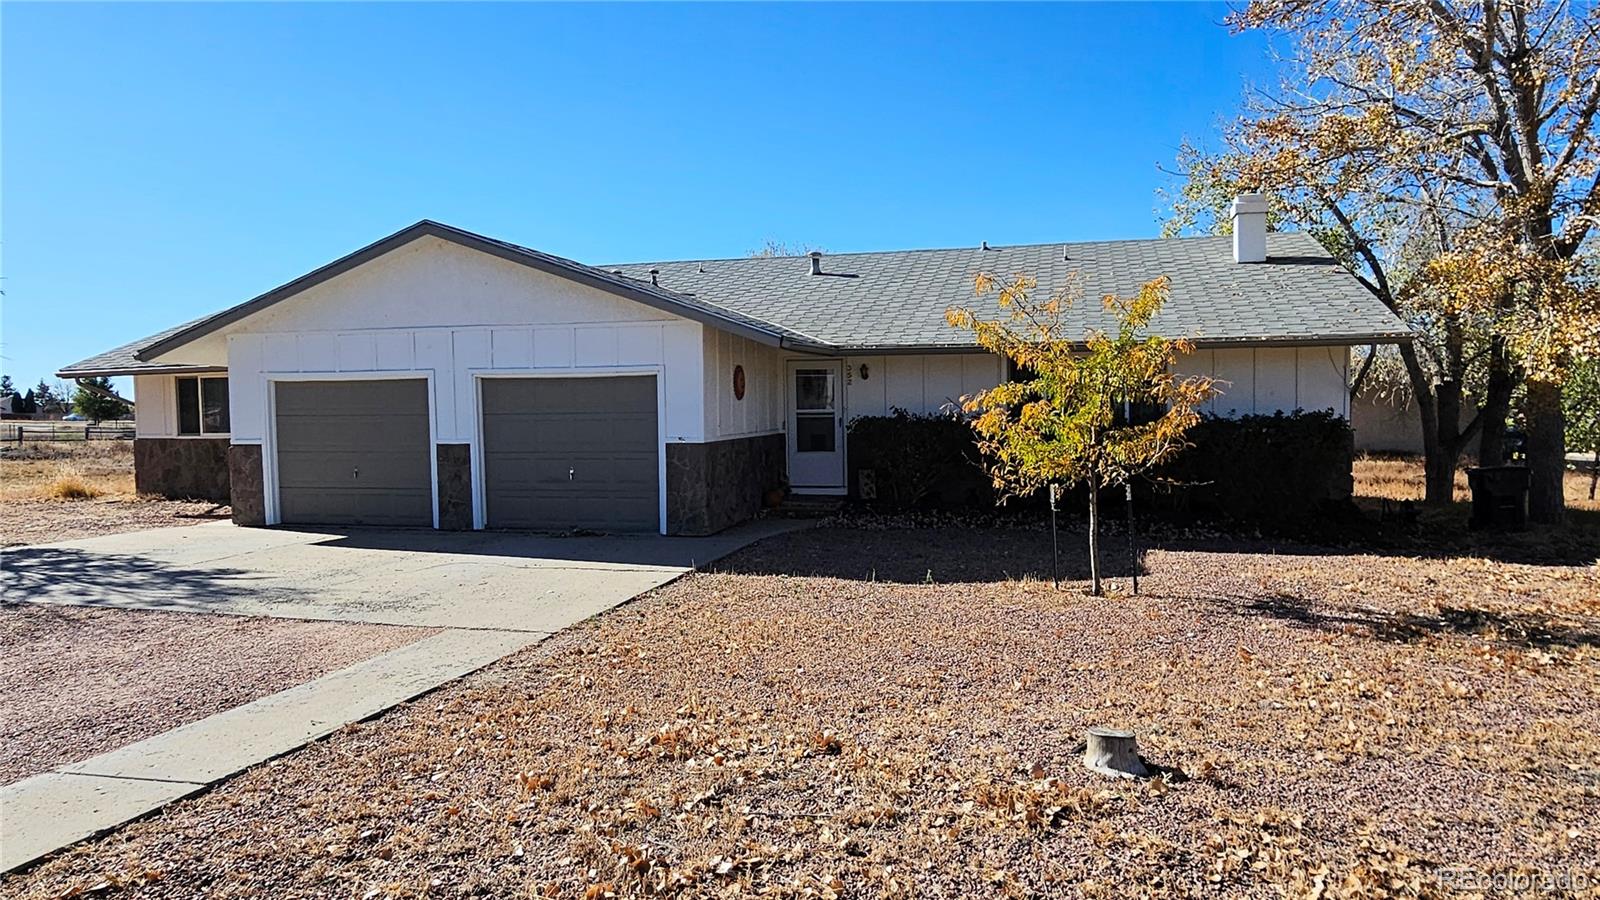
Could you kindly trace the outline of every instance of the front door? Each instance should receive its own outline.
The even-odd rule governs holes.
[[[791,487],[802,493],[843,493],[845,488],[845,447],[843,421],[843,365],[840,360],[815,362],[789,362],[788,367],[789,411],[788,432],[788,468]]]

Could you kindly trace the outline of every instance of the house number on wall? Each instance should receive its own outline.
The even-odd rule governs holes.
[[[736,400],[741,400],[745,397],[746,383],[745,374],[742,365],[735,365],[733,369],[733,389]]]

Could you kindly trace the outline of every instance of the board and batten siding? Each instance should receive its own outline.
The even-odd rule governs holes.
[[[403,329],[379,332],[248,334],[230,336],[230,395],[235,443],[262,441],[267,424],[266,395],[269,378],[297,374],[424,373],[432,375],[436,440],[441,443],[468,443],[476,440],[476,375],[483,374],[580,372],[613,369],[621,371],[660,370],[665,401],[662,428],[665,441],[702,441],[702,409],[698,388],[700,327],[687,321],[585,326]]]
[[[476,375],[483,373],[544,373],[648,370],[660,373],[664,399],[662,429],[665,441],[702,441],[706,433],[701,325],[589,287],[433,238],[423,238],[311,288],[229,328],[226,337],[234,443],[257,443],[266,439],[269,380],[286,375],[431,374],[435,439],[442,444],[476,442]],[[162,359],[181,363],[188,348],[180,348]]]
[[[958,410],[961,397],[997,385],[1003,369],[999,357],[985,353],[832,357],[800,355],[759,344],[735,335],[708,328],[704,330],[706,441],[786,431],[791,386],[787,382],[786,363],[843,362],[845,418],[888,415],[896,407],[918,415]],[[743,367],[747,389],[743,400],[736,399],[733,388],[734,366]],[[867,378],[860,375],[863,364],[867,367]]]
[[[1002,380],[1003,366],[1000,356],[984,353],[956,353],[950,354],[864,356],[845,358],[846,420],[864,416],[885,416],[897,408],[915,414],[959,411],[961,398],[995,386]],[[866,377],[862,376],[862,365],[866,366]]]
[[[706,414],[705,441],[711,441],[776,433],[785,430],[785,374],[782,351],[715,328],[704,328],[702,332],[705,369],[703,389]],[[734,369],[741,367],[745,378],[745,396],[739,400],[734,389]]]
[[[1345,346],[1198,350],[1178,360],[1174,368],[1178,375],[1208,375],[1218,380],[1218,392],[1203,408],[1204,412],[1228,418],[1254,414],[1269,415],[1279,412],[1330,410],[1348,420],[1350,413],[1347,385],[1350,350]]]

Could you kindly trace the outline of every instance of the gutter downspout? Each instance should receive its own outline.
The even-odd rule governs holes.
[[[74,378],[77,387],[92,394],[117,401],[127,405],[131,413],[136,407],[135,402],[122,397],[115,392],[90,383],[88,378]]]

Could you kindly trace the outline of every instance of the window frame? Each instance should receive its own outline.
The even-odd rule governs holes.
[[[206,438],[231,437],[231,395],[225,386],[224,395],[227,399],[228,428],[220,431],[207,430],[204,408],[204,388],[201,382],[209,380],[227,382],[229,377],[227,373],[215,374],[179,375],[173,377],[172,414],[172,435],[183,438]],[[183,401],[182,397],[183,385],[187,381],[194,382],[198,431],[183,431]]]

